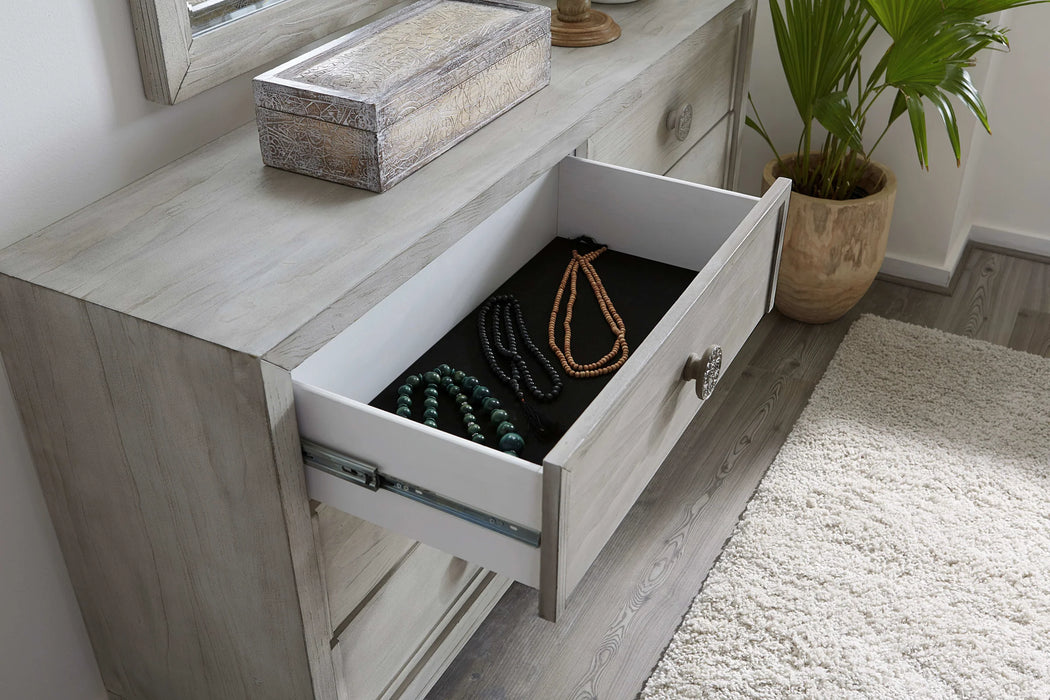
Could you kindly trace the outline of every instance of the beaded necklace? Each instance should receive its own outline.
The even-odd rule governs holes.
[[[572,259],[566,269],[556,294],[549,324],[549,345],[556,355],[567,374],[579,378],[590,378],[614,372],[626,362],[629,351],[626,339],[626,329],[593,265],[593,261],[608,248],[602,247],[583,256],[573,249]],[[582,269],[589,282],[604,316],[616,339],[611,351],[595,363],[579,364],[571,354],[571,324],[576,296],[577,274]],[[565,318],[563,322],[564,334],[563,348],[558,346],[555,330],[561,302],[568,283],[569,291]],[[613,364],[607,364],[615,358],[619,353],[619,358]]]
[[[396,414],[405,418],[412,418],[412,393],[425,383],[423,390],[423,424],[437,429],[439,387],[456,401],[468,435],[474,443],[484,444],[486,439],[482,432],[482,427],[475,414],[475,405],[488,413],[489,422],[495,427],[499,449],[515,456],[519,456],[526,443],[511,421],[507,411],[503,409],[499,400],[492,396],[490,391],[475,378],[445,364],[425,373],[408,375],[397,390],[398,396]]]
[[[537,401],[550,402],[557,398],[563,387],[562,381],[555,368],[534,342],[527,330],[519,302],[513,295],[500,295],[488,299],[480,309],[477,318],[479,337],[483,353],[493,373],[512,390],[519,401],[525,402],[525,388]],[[524,349],[533,357],[550,379],[551,389],[548,393],[539,389],[518,344],[519,336]],[[504,358],[510,361],[510,375],[501,367],[496,356],[497,352]]]

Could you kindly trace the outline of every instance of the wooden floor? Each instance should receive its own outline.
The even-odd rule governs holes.
[[[952,296],[879,281],[846,319],[823,326],[806,326],[772,313],[758,327],[688,431],[632,509],[569,602],[566,615],[556,626],[537,618],[537,592],[515,583],[432,690],[430,698],[554,699],[569,698],[631,699],[639,692],[692,601],[754,489],[778,451],[853,320],[864,312],[940,329],[1050,357],[1050,264],[971,248]]]

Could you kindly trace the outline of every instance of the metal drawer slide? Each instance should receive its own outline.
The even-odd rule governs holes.
[[[540,545],[540,532],[508,521],[400,479],[393,479],[381,474],[377,468],[307,440],[301,440],[304,463],[309,467],[315,468],[372,491],[385,490],[413,500],[474,524],[535,547]]]

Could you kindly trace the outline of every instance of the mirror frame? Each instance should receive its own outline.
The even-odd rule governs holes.
[[[189,11],[185,0],[129,0],[145,94],[150,101],[171,105],[184,100],[390,7],[403,0],[285,0],[195,35],[191,31]]]

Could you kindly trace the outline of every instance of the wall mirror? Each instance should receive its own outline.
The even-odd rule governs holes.
[[[174,104],[395,5],[403,0],[129,0],[145,92],[148,99],[164,104]]]

